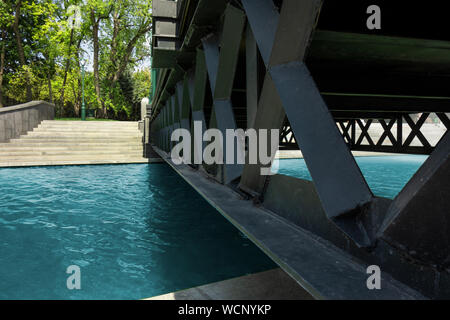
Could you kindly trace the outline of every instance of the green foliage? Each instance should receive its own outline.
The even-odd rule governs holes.
[[[133,101],[136,103],[140,103],[141,99],[148,96],[151,85],[151,71],[147,69],[143,69],[137,71],[132,74],[133,88]]]
[[[2,0],[0,4],[0,40],[5,49],[3,75],[0,88],[3,94],[4,106],[27,101],[26,89],[28,82],[32,89],[32,99],[52,101],[58,105],[57,116],[79,117],[82,99],[81,84],[81,65],[87,56],[92,60],[93,39],[92,34],[92,14],[99,19],[99,74],[100,96],[97,100],[93,71],[89,68],[85,75],[84,95],[86,107],[90,109],[106,108],[108,117],[119,119],[139,119],[140,100],[147,95],[150,87],[150,71],[136,69],[144,60],[149,59],[149,31],[151,27],[151,0],[24,0],[20,1]],[[19,63],[16,37],[13,28],[16,5],[20,5],[19,29],[26,62],[24,66]],[[80,6],[81,12],[81,25],[72,31],[67,8],[72,5]],[[58,103],[63,95],[62,105]]]

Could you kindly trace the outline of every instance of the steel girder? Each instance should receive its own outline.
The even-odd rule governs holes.
[[[170,152],[170,133],[178,125],[175,106],[178,102],[180,119],[201,121],[204,128],[237,129],[235,114],[236,106],[233,87],[240,46],[245,44],[246,78],[246,126],[258,129],[282,129],[282,136],[300,147],[313,180],[313,186],[297,179],[280,176],[269,178],[260,175],[261,165],[245,165],[237,169],[219,168],[214,175],[220,182],[226,184],[240,176],[238,188],[257,202],[299,225],[332,242],[337,246],[364,260],[382,264],[394,276],[431,296],[438,292],[441,296],[446,279],[450,279],[445,270],[448,266],[447,249],[449,229],[445,222],[449,199],[442,194],[448,194],[449,135],[445,136],[436,147],[432,146],[420,129],[429,113],[424,113],[416,123],[410,118],[408,105],[386,110],[397,103],[396,97],[376,97],[377,101],[387,108],[378,110],[360,110],[353,99],[320,92],[304,60],[313,36],[322,1],[314,0],[284,0],[280,13],[272,0],[242,0],[244,15],[240,9],[228,4],[221,33],[214,28],[196,49],[195,68],[172,78],[177,80],[176,92],[166,93],[172,98],[158,100],[166,105],[154,117],[152,125],[152,138],[158,148]],[[394,201],[373,196],[349,150],[431,153],[429,159]],[[288,191],[308,193],[307,199],[298,198],[294,202],[280,192],[283,185],[294,188]],[[375,119],[379,122],[384,131],[377,141],[371,136],[369,130]],[[208,79],[212,98],[211,120],[207,121],[205,113]],[[441,99],[413,99],[424,104],[431,101],[436,107],[448,102]],[[427,288],[428,279],[439,274],[438,289]],[[408,124],[411,130],[407,137],[400,125],[395,133],[393,129],[397,123]],[[448,129],[450,121],[442,111],[437,115]],[[423,270],[422,279],[416,279],[408,270]],[[420,150],[410,144],[415,137],[423,144]],[[310,197],[317,197],[320,206],[313,206]],[[420,232],[416,240],[410,231],[416,229]],[[265,70],[261,70],[257,56],[260,55]],[[308,216],[312,207],[317,216]],[[195,147],[199,153],[204,145]],[[437,223],[427,223],[434,217]],[[289,125],[282,126],[287,117]],[[245,30],[245,16],[249,23]],[[345,108],[336,107],[345,102]]]
[[[431,113],[422,113],[417,116],[417,120],[414,120],[410,114],[389,112],[382,113],[378,112],[369,113],[365,112],[360,114],[353,112],[346,112],[332,113],[337,125],[346,143],[350,150],[359,151],[411,154],[423,154],[428,155],[432,153],[436,145],[436,141],[430,141],[431,138],[435,139],[437,137],[431,137],[426,133],[421,131],[425,122],[429,117]],[[280,146],[285,149],[296,150],[298,146],[289,122],[286,118],[280,137]],[[442,122],[447,131],[450,127],[450,121],[448,117],[445,113],[436,113],[436,117]],[[374,131],[369,130],[377,123],[382,131],[381,135],[377,136]],[[413,142],[417,137],[417,142],[413,144]]]
[[[236,69],[241,41],[246,19],[243,11],[229,4],[225,10],[224,19],[224,24],[220,42],[218,35],[214,34],[209,35],[202,40],[210,83],[214,101],[212,113],[215,119],[215,124],[225,137],[226,135],[226,129],[237,129],[231,97]],[[221,177],[217,177],[223,183],[227,184],[239,177],[242,172],[242,165],[235,162],[235,164],[225,164],[221,165]],[[223,157],[226,158],[226,150],[223,150]],[[237,154],[235,149],[235,159]]]

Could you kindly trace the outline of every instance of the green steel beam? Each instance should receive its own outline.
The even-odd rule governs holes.
[[[242,39],[242,35],[246,21],[246,17],[243,11],[231,5],[228,5],[225,11],[225,16],[223,30],[221,37],[218,69],[213,98],[216,99],[230,99],[233,86],[238,59],[239,55],[239,51]]]

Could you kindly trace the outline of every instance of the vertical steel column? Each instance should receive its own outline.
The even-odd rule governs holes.
[[[161,123],[162,117],[161,112],[160,112],[157,117],[155,132],[156,131],[155,143],[157,144],[158,148],[162,149],[161,142],[162,142],[161,138],[162,130],[162,121]]]
[[[247,128],[253,128],[255,121],[257,110],[259,94],[259,76],[258,59],[258,48],[252,31],[250,25],[247,25],[246,32],[246,84],[247,106]]]
[[[160,115],[161,120],[160,131],[160,141],[161,149],[164,150],[165,150],[165,132],[166,128],[165,113],[165,108],[161,108]]]
[[[192,145],[192,141],[193,137],[192,137],[190,117],[191,104],[189,95],[188,80],[188,73],[186,73],[183,80],[179,82],[176,86],[176,93],[175,95],[179,105],[179,109],[177,109],[179,113],[179,128],[187,130],[191,133],[191,147]],[[192,156],[190,160],[192,161]],[[192,155],[192,149],[191,152]]]
[[[170,101],[167,101],[165,106],[163,106],[164,118],[164,150],[167,152],[169,149],[169,136],[170,132],[169,113],[169,109]]]
[[[253,34],[266,68],[268,68],[273,45],[275,38],[279,22],[279,13],[272,0],[243,0],[242,2]],[[255,130],[264,129],[280,129],[283,124],[285,116],[281,101],[268,71],[265,76],[258,103],[257,111],[253,126]],[[260,174],[262,166],[259,164],[246,164],[244,167],[239,187],[247,192],[259,194],[263,192],[267,177]],[[253,78],[250,74],[250,78]]]
[[[214,96],[216,81],[217,83],[217,76],[219,60],[219,39],[218,35],[214,34],[209,34],[206,38],[202,39],[203,48],[204,52],[206,65],[209,79],[210,87]]]
[[[172,103],[171,104],[171,123],[172,123],[171,127],[171,131],[169,139],[170,143],[170,147],[169,152],[171,152],[172,148],[175,146],[176,142],[171,142],[171,138],[173,131],[179,128],[180,128],[180,105],[178,99],[176,91],[172,96],[171,99]]]
[[[168,125],[167,142],[168,142],[166,151],[170,153],[172,148],[171,136],[174,129],[174,104],[175,106],[174,96],[171,96],[167,101],[167,107],[166,105],[167,111],[168,121]]]
[[[211,87],[213,93],[214,103],[212,113],[218,128],[222,133],[226,138],[226,129],[236,129],[236,124],[231,101],[231,97],[241,41],[245,23],[245,14],[239,9],[229,4],[225,11],[224,26],[219,49],[219,44],[218,37],[214,35],[210,35],[202,40]],[[240,176],[242,171],[242,165],[237,163],[237,144],[235,147],[235,164],[225,164],[222,166],[223,170],[223,175],[220,182],[227,184]],[[224,160],[226,159],[226,149],[223,150]]]
[[[205,130],[207,129],[204,112],[204,104],[206,92],[207,77],[207,73],[205,57],[203,50],[197,49],[196,59],[195,74],[194,80],[190,87],[192,106],[192,121],[197,122],[201,124],[201,132],[194,132],[197,137],[193,144],[193,155],[197,160],[202,159],[202,154],[205,145],[202,138]]]
[[[403,144],[403,119],[402,115],[399,115],[397,119],[397,142],[396,146],[399,148],[401,148]]]
[[[190,131],[190,127],[189,114],[191,108],[190,103],[188,88],[188,74],[186,74],[183,81],[182,81],[177,84],[176,91],[177,99],[179,103],[179,127],[187,130]]]
[[[181,99],[182,97],[182,82],[179,82],[176,87],[177,88],[173,96],[172,95],[173,102],[173,106],[172,104],[173,110],[173,120],[174,130],[178,128],[180,128],[181,112],[181,101],[178,93],[181,89]]]

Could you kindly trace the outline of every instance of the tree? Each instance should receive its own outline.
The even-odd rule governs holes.
[[[18,0],[15,5],[14,12],[14,21],[12,25],[15,36],[19,58],[20,63],[23,69],[25,70],[24,75],[26,79],[26,91],[27,101],[32,101],[32,96],[31,79],[30,72],[28,68],[26,68],[27,65],[25,57],[25,54],[22,42],[20,29],[19,25],[21,17],[21,9],[24,2],[22,0]]]
[[[116,1],[114,5],[112,21],[112,35],[110,53],[110,61],[112,69],[110,80],[113,87],[130,63],[133,64],[145,55],[135,52],[136,46],[140,47],[141,53],[147,53],[142,50],[146,36],[151,29],[152,20],[151,17],[151,1],[145,0],[138,0],[132,1],[126,0]],[[126,15],[126,11],[136,13]],[[134,51],[135,53],[133,58]]]
[[[125,110],[129,116],[134,104],[129,98],[125,103],[121,96],[127,96],[124,83],[132,83],[131,76],[134,72],[134,68],[144,59],[149,56],[149,47],[145,45],[147,43],[152,21],[151,16],[151,1],[147,0],[138,0],[134,1],[126,0],[117,0],[113,5],[111,16],[104,24],[105,44],[110,46],[105,46],[101,55],[102,67],[102,73],[107,76],[103,79],[105,106],[112,109],[117,113],[120,110]]]
[[[2,38],[2,50],[4,53],[2,73],[2,86],[6,80],[7,84],[13,78],[15,84],[19,83],[25,90],[25,98],[21,93],[13,97],[14,100],[25,101],[30,101],[33,97],[34,88],[32,83],[36,78],[37,73],[42,73],[42,64],[46,61],[45,54],[38,49],[42,43],[36,36],[51,17],[53,4],[51,0],[25,1],[27,0],[15,1],[8,0],[2,2],[0,8],[0,22]],[[19,81],[17,76],[24,78]],[[2,87],[2,97],[5,91]],[[20,88],[11,88],[17,93],[15,90]]]
[[[40,72],[47,83],[49,102],[53,103],[53,98],[52,79],[56,73],[56,60],[59,54],[61,38],[61,36],[57,33],[62,32],[58,21],[56,17],[61,9],[50,1],[52,0],[47,0],[40,3],[35,3],[34,11],[33,15],[38,17],[45,17],[43,20],[42,18],[38,28],[35,28],[33,35],[33,39],[36,41],[37,45],[35,49],[35,54],[39,55],[41,54],[44,58],[39,61],[36,67]]]
[[[0,51],[0,108],[4,106],[3,99],[3,78],[5,67],[6,49],[8,41],[8,35],[7,30],[10,26],[12,21],[12,16],[8,11],[8,7],[5,2],[1,2],[0,5],[0,44],[1,42]]]
[[[147,95],[149,83],[148,71],[136,70],[149,55],[148,41],[151,24],[151,0],[1,0],[0,8],[0,106],[15,104],[35,99],[57,101],[59,115],[78,116],[81,104],[81,60],[92,57],[92,69],[86,71],[85,95],[88,108],[97,108],[97,116],[125,119],[137,119],[137,104],[143,96]],[[78,5],[81,10],[82,22],[79,30],[70,28],[68,8],[73,5]]]
[[[100,25],[101,21],[108,18],[113,8],[113,1],[92,0],[88,0],[87,8],[89,12],[92,33],[93,49],[93,60],[94,82],[97,97],[97,101],[98,105],[102,107],[102,115],[106,117],[106,109],[102,100],[101,99],[100,78],[99,73],[99,56],[100,50],[99,35]]]
[[[73,48],[74,43],[77,36],[76,34],[81,26],[77,26],[77,19],[81,19],[81,17],[78,17],[79,12],[75,9],[78,5],[78,1],[72,2],[66,3],[66,14],[67,18],[64,29],[66,32],[70,32],[69,41],[67,49],[67,53],[62,86],[61,90],[60,99],[60,105],[62,109],[64,102],[64,97],[67,80],[68,75],[71,64],[71,60],[73,59],[73,52],[76,52],[75,56],[78,57],[78,53],[83,37],[78,37],[77,44],[75,48]]]
[[[1,38],[0,60],[0,108],[4,107],[3,106],[3,96],[2,92],[3,86],[3,78],[4,68],[6,49],[5,40],[6,36],[6,32],[5,30],[1,30],[0,38]]]

